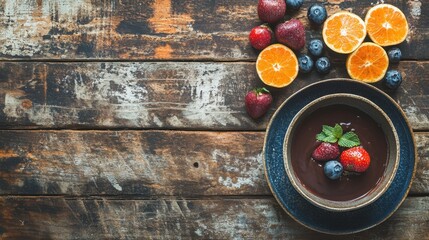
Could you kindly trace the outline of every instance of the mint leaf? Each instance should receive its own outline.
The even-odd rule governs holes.
[[[333,127],[326,125],[322,125],[322,132],[316,135],[316,139],[319,141],[325,142],[334,143],[338,141],[338,144],[343,147],[347,147],[348,148],[360,145],[360,141],[356,133],[352,132],[348,132],[344,133],[342,128],[340,124],[335,124],[335,126]]]
[[[322,132],[326,134],[328,136],[329,136],[333,135],[334,129],[334,128],[327,125],[323,125],[322,128]]]
[[[338,140],[335,136],[331,135],[326,137],[321,141],[325,142],[334,143],[338,141],[336,140]]]
[[[360,141],[356,133],[352,132],[347,132],[338,140],[338,144],[343,147],[347,147],[348,148],[358,146],[360,145]]]
[[[335,124],[335,125],[333,129],[333,135],[338,139],[340,139],[341,138],[343,134],[343,130],[341,126],[339,124]]]
[[[322,132],[316,135],[316,139],[320,141],[322,141],[328,136],[324,133]]]
[[[327,125],[323,125],[322,128],[322,132],[316,135],[316,139],[320,141],[326,142],[333,143],[337,142],[339,137],[341,137],[342,133],[342,129],[341,126],[338,125],[338,127],[337,126],[333,127]],[[338,129],[339,126],[340,129]]]

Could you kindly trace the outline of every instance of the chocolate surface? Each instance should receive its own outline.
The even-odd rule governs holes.
[[[350,106],[337,104],[320,108],[311,113],[300,122],[293,134],[293,141],[291,147],[291,157],[292,167],[297,177],[308,190],[319,197],[331,200],[340,201],[345,201],[359,198],[364,196],[370,192],[382,179],[387,166],[388,154],[388,143],[381,127],[368,115],[356,108]],[[359,174],[346,172],[337,180],[330,180],[324,175],[323,168],[323,162],[317,162],[310,157],[313,151],[320,143],[316,141],[315,135],[321,132],[322,125],[334,126],[336,123],[340,124],[345,132],[353,130],[359,137],[362,145],[370,155],[371,163],[367,171]]]

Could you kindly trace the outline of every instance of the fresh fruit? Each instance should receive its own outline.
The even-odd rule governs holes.
[[[278,24],[275,28],[275,36],[278,42],[279,42],[286,45],[296,51],[298,51],[304,47],[305,45],[305,31],[304,26],[299,19],[292,19],[291,20]]]
[[[265,88],[259,88],[248,92],[245,97],[245,104],[247,113],[254,119],[257,119],[261,117],[267,112],[271,105],[273,99],[269,91]]]
[[[256,62],[256,69],[259,77],[263,83],[270,86],[279,88],[284,87],[290,84],[295,79],[298,74],[298,61],[296,56],[292,50],[285,46],[281,44],[274,44],[269,46],[260,52]]]
[[[334,180],[340,178],[343,172],[343,167],[340,162],[339,162],[335,160],[331,160],[331,161],[326,162],[324,166],[324,173],[329,179]]]
[[[334,143],[323,142],[313,151],[312,156],[313,159],[319,161],[325,161],[337,158],[340,154],[340,152],[338,144]]]
[[[257,9],[258,15],[261,21],[273,24],[278,22],[282,20],[284,18],[286,11],[286,4],[284,0],[259,0]]]
[[[370,42],[366,42],[361,45],[358,49],[348,56],[346,63],[346,67],[349,75],[351,78],[365,82],[372,83],[376,82],[380,80],[384,77],[389,65],[388,57],[384,49],[378,45]]]
[[[320,57],[322,55],[323,49],[323,42],[319,39],[313,39],[308,43],[307,48],[311,55],[315,57]]]
[[[398,48],[393,48],[388,51],[389,62],[392,63],[397,63],[401,60],[402,54],[400,49]]]
[[[317,72],[322,73],[320,74],[325,74],[329,73],[331,65],[329,59],[326,57],[322,57],[316,60],[316,68]]]
[[[408,23],[406,18],[402,11],[396,7],[392,5],[388,4],[380,4],[371,8],[367,13],[365,19],[365,23],[369,37],[375,43],[381,46],[390,46],[398,44],[402,42],[406,39],[408,32]]]
[[[273,32],[267,25],[263,24],[252,29],[249,35],[249,40],[252,46],[253,47],[258,50],[262,50],[270,45],[273,41]]]
[[[323,38],[326,45],[332,50],[338,53],[347,54],[352,52],[357,49],[364,40],[366,33],[366,29],[364,21],[360,17],[355,14],[346,11],[342,11],[334,14],[327,19],[324,24],[322,32]]]
[[[322,131],[318,134],[316,135],[316,139],[323,142],[334,143],[338,142],[338,145],[342,147],[348,147],[346,148],[354,147],[360,145],[360,141],[359,138],[356,133],[355,133],[351,131],[344,133],[342,128],[339,124],[335,124],[335,126],[333,127],[327,125],[323,125],[322,127]]]
[[[307,73],[311,71],[313,67],[313,61],[309,56],[305,54],[300,54],[298,58],[299,68],[302,73]]]
[[[368,153],[363,147],[359,146],[358,147],[354,147],[346,150],[341,153],[340,158],[340,162],[345,170],[347,171],[360,172],[365,172],[368,168],[370,164],[370,157]]]
[[[307,15],[307,16],[311,23],[318,25],[320,25],[326,20],[327,16],[327,12],[324,6],[320,4],[313,4],[313,6],[312,4],[308,10]]]
[[[384,79],[384,85],[389,88],[392,89],[397,89],[400,85],[402,81],[402,78],[401,73],[396,70],[388,70]]]
[[[286,5],[288,10],[292,10],[295,11],[299,9],[302,5],[303,4],[303,0],[286,0]]]

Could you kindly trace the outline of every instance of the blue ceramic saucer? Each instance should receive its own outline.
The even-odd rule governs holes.
[[[270,122],[266,133],[263,153],[265,173],[268,183],[273,194],[281,206],[293,219],[307,227],[316,231],[332,234],[347,234],[359,232],[373,227],[388,219],[399,207],[405,199],[410,188],[415,171],[416,148],[411,129],[402,111],[395,101],[382,91],[371,85],[348,79],[334,79],[318,82],[307,86],[288,98],[275,112]],[[286,131],[295,115],[306,105],[317,98],[333,93],[348,93],[357,95],[367,98],[382,108],[392,121],[398,135],[400,143],[400,163],[395,177],[390,187],[378,200],[362,208],[356,210],[343,212],[332,212],[315,206],[302,197],[291,184],[286,174],[283,161],[283,144]]]

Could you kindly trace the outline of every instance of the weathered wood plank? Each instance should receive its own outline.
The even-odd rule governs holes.
[[[158,196],[184,196],[189,197],[227,195],[271,195],[265,179],[261,153],[265,134],[261,132],[210,132],[130,131],[28,131],[0,131],[0,195],[7,195],[131,195],[138,195],[147,197]],[[411,189],[411,194],[429,194],[429,133],[416,133],[419,159],[415,181]]]
[[[244,107],[244,96],[247,91],[255,87],[261,87],[262,83],[257,76],[254,63],[208,63],[186,62],[129,62],[123,63],[113,62],[91,63],[12,63],[0,63],[0,127],[7,128],[41,127],[46,128],[140,128],[163,129],[223,129],[246,130],[265,129],[270,117],[278,106],[290,95],[308,84],[324,79],[348,76],[342,63],[338,63],[328,75],[321,76],[314,72],[308,75],[300,75],[291,85],[284,89],[272,89],[274,96],[274,103],[270,112],[260,121],[254,121],[248,117]],[[404,76],[404,81],[400,89],[394,92],[388,90],[379,84],[380,89],[387,91],[396,99],[404,110],[414,129],[429,130],[429,109],[426,101],[429,97],[429,62],[404,62],[393,68],[398,68]]]
[[[422,192],[429,193],[429,174],[428,176],[429,170],[429,134],[425,133],[414,133],[417,151],[418,160],[415,177],[412,185],[410,193],[417,193]]]
[[[72,1],[50,0],[31,1],[3,0],[0,3],[0,58],[5,59],[115,59],[189,59],[234,60],[255,59],[257,54],[248,42],[248,34],[251,28],[260,24],[256,11],[257,1],[238,0],[232,1],[190,0],[180,1],[162,0],[122,1],[118,0],[102,1],[76,0]],[[429,22],[429,10],[422,6],[422,0],[387,0],[383,2],[394,4],[403,10],[409,21],[411,31],[409,37],[402,47],[405,59],[428,59],[429,55],[425,48],[429,42],[428,28]],[[352,11],[363,18],[368,10],[374,3],[370,1],[332,1],[326,3],[329,15],[342,9]],[[303,8],[290,16],[300,18],[306,26],[308,37],[320,36],[320,29],[311,28],[306,17],[307,8],[316,1],[305,1]]]
[[[264,178],[261,152],[263,139],[263,133],[240,133],[148,131],[143,132],[133,131],[30,131],[5,131],[0,134],[0,194],[23,194],[27,195],[50,194],[97,195],[137,194],[144,196],[167,195],[177,195],[190,196],[207,195],[270,194]]]
[[[170,199],[164,200],[145,200],[79,199],[51,198],[0,198],[0,205],[1,230],[0,235],[3,239],[152,239],[299,239],[344,239],[344,236],[332,236],[312,231],[297,223],[284,212],[273,198],[254,199],[185,200]],[[427,230],[429,226],[429,197],[414,197],[407,199],[394,215],[385,222],[369,230],[347,236],[356,239],[382,239],[388,237],[392,239],[428,239]]]

